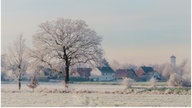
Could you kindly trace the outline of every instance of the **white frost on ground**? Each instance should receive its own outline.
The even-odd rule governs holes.
[[[81,91],[86,90],[97,91],[101,91],[96,93],[78,93],[74,92],[70,93],[61,93],[53,92],[55,93],[43,92],[39,92],[42,90],[54,91],[55,90],[63,90],[64,88],[62,84],[63,83],[54,83],[50,84],[42,84],[37,87],[34,92],[24,84],[22,85],[22,89],[19,93],[18,89],[17,84],[2,84],[1,87],[2,92],[1,95],[1,103],[2,107],[7,107],[5,106],[14,107],[37,107],[35,106],[42,107],[63,107],[68,106],[66,107],[75,106],[80,106],[84,107],[93,106],[105,107],[120,106],[132,107],[136,106],[139,107],[143,106],[148,107],[148,106],[169,107],[176,107],[174,106],[180,107],[191,106],[191,95],[178,95],[174,94],[170,95],[156,94],[115,94],[101,93],[100,92],[108,91],[114,91],[123,90],[125,86],[119,85],[100,85],[70,84],[70,90]]]

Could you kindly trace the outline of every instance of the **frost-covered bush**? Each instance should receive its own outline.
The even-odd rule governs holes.
[[[180,86],[182,81],[181,76],[180,76],[176,73],[172,73],[170,76],[170,77],[167,83],[168,83],[168,86]]]
[[[180,85],[185,86],[191,86],[191,63],[188,61],[187,60],[183,61],[183,62],[180,66],[181,70],[180,70],[182,73],[182,84]]]
[[[34,90],[38,85],[38,79],[37,81],[36,76],[34,76],[31,78],[31,82],[28,84],[26,85],[30,88],[33,89],[33,92]]]
[[[190,62],[186,60],[184,60],[180,65],[174,68],[172,68],[173,71],[170,76],[168,81],[168,85],[171,86],[191,86],[191,71]]]
[[[133,84],[134,80],[130,78],[125,77],[124,79],[123,77],[123,81],[122,84],[126,86],[126,89],[131,88]]]
[[[156,88],[156,84],[157,80],[153,77],[152,77],[149,82],[149,83],[152,88]]]
[[[160,73],[163,77],[164,78],[167,80],[168,86],[191,86],[191,65],[189,60],[184,60],[181,64],[176,66],[177,67],[173,67],[169,64],[158,65],[154,66],[154,70],[155,70]]]

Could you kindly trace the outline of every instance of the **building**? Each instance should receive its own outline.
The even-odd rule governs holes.
[[[80,77],[85,79],[89,79],[89,78],[91,74],[92,69],[90,68],[76,68],[76,69],[72,71],[71,75],[75,77]]]
[[[91,79],[94,81],[110,81],[115,79],[115,74],[114,70],[110,67],[108,66],[104,66],[106,67],[102,67],[94,68],[91,72],[90,80]]]
[[[98,68],[102,74],[101,78],[100,76],[99,79],[101,81],[108,81],[116,79],[115,78],[115,74],[114,70],[110,67],[109,66],[107,67],[100,67]]]
[[[152,67],[141,66],[136,72],[137,77],[140,77],[144,74],[146,74],[154,71]]]
[[[173,54],[170,58],[171,60],[171,64],[172,68],[175,68],[176,66],[176,58]]]
[[[151,79],[153,77],[158,80],[160,80],[160,76],[158,72],[155,72],[153,68],[151,67],[141,66],[136,72],[137,77],[137,81],[147,81]]]
[[[41,69],[44,73],[44,75],[42,73],[42,76],[46,76],[49,80],[50,79],[54,80],[58,79],[58,73],[53,71],[51,68],[45,68],[41,67]],[[43,78],[42,77],[42,79],[43,79]]]
[[[121,79],[125,77],[133,79],[134,79],[138,76],[134,73],[136,72],[132,69],[118,69],[117,71],[116,69],[115,75],[115,79]]]

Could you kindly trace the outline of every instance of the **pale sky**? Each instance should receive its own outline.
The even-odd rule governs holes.
[[[1,29],[2,27],[1,40],[2,54],[7,47],[7,46],[11,45],[14,40],[21,34],[26,38],[27,42],[26,44],[30,47],[32,46],[32,35],[35,34],[39,24],[47,20],[55,19],[60,17],[74,19],[82,19],[88,24],[90,28],[95,30],[98,34],[103,37],[102,46],[105,52],[105,57],[110,61],[116,60],[121,63],[140,65],[145,64],[145,65],[152,64],[159,64],[169,62],[169,57],[173,54],[177,57],[177,61],[178,65],[183,59],[191,59],[191,27],[190,29],[191,24],[190,19],[191,21],[191,5],[190,0],[2,0],[1,17],[2,22]]]

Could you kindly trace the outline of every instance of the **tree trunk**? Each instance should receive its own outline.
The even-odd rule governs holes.
[[[64,55],[63,53],[63,58],[65,62],[65,87],[68,88],[69,75],[69,71],[70,61],[68,55],[67,56],[65,45],[63,48]]]
[[[63,57],[65,61],[65,87],[68,88],[69,74],[69,70],[70,62],[68,56],[66,52],[66,49],[64,45],[63,50],[64,54]]]
[[[67,86],[69,79],[69,66],[66,66],[65,71],[65,82],[67,88],[69,86]]]
[[[21,88],[21,82],[19,78],[19,91]]]
[[[19,91],[21,88],[21,74],[20,74],[18,79],[19,83]]]

